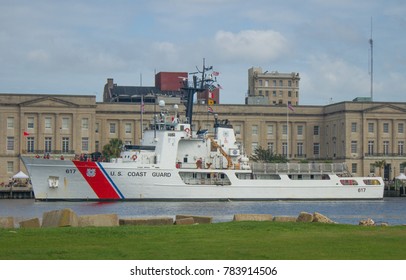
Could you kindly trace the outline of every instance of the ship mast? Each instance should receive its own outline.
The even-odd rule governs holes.
[[[187,79],[183,81],[183,85],[181,89],[185,92],[186,104],[185,103],[186,109],[186,116],[192,130],[193,110],[193,104],[194,94],[198,92],[203,92],[209,88],[215,81],[211,75],[207,76],[206,71],[212,70],[214,66],[206,67],[205,64],[205,60],[203,57],[203,66],[201,71],[196,66],[197,70],[196,72],[189,73],[189,75],[193,75],[191,83]],[[198,74],[201,74],[201,78],[199,80]]]

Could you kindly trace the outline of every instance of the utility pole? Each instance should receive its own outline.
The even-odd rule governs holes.
[[[372,30],[372,16],[371,18],[371,35],[369,40],[370,48],[370,93],[371,101],[373,101],[373,47]]]

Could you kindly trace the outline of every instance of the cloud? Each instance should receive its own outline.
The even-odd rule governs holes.
[[[334,102],[349,101],[357,97],[370,95],[370,77],[366,69],[362,69],[346,61],[341,58],[330,56],[326,54],[321,54],[319,55],[312,55],[308,62],[308,67],[306,73],[301,73],[300,94],[301,92],[300,101],[301,104],[306,103],[303,101],[310,100],[315,104],[326,104],[332,97]],[[309,96],[313,97],[310,99]]]
[[[285,54],[289,47],[288,40],[278,32],[271,30],[242,30],[241,32],[235,33],[224,31],[218,31],[215,36],[214,40],[216,48],[214,49],[224,57],[225,57],[229,60],[237,60],[241,62],[246,61],[253,63],[263,62],[265,61],[274,60]]]

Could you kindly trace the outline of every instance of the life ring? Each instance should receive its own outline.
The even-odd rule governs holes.
[[[188,128],[187,127],[184,131],[188,134],[190,133],[190,129]]]
[[[131,157],[133,161],[137,160],[137,155],[133,154],[135,155],[131,155],[133,156]]]

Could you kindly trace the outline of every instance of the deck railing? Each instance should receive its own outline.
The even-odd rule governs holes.
[[[278,173],[276,174],[284,173],[295,173],[299,174],[306,173],[314,173],[312,174],[318,173],[322,174],[323,173],[335,173],[339,174],[348,173],[347,167],[345,163],[252,163],[251,168],[254,173]]]

